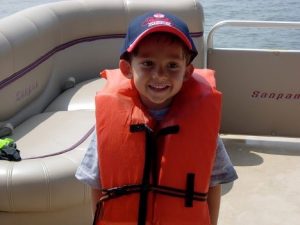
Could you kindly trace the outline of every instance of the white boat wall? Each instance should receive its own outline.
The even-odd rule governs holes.
[[[92,213],[90,199],[90,188],[75,179],[74,174],[88,146],[94,126],[94,95],[105,83],[98,73],[104,69],[118,67],[119,52],[129,21],[137,15],[150,10],[168,11],[177,15],[187,22],[200,54],[193,63],[197,67],[208,67],[216,70],[217,84],[224,97],[221,132],[223,140],[239,176],[238,180],[233,184],[223,185],[222,201],[219,220],[221,225],[284,224],[300,224],[300,192],[297,184],[300,184],[300,128],[299,124],[300,104],[299,72],[300,52],[296,50],[291,51],[246,49],[218,49],[213,47],[213,35],[221,26],[236,26],[283,27],[287,29],[300,29],[299,23],[277,23],[246,21],[228,21],[217,25],[209,34],[207,48],[203,36],[203,10],[198,0],[148,0],[75,0],[47,4],[24,10],[0,20],[0,135],[7,135],[15,139],[23,161],[15,162],[0,160],[0,225],[18,225],[22,224],[39,225],[83,225],[92,223]]]

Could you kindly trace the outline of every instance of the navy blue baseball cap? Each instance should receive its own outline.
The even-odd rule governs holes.
[[[133,51],[140,41],[148,35],[155,32],[165,32],[173,34],[180,38],[190,51],[191,55],[190,62],[196,57],[198,53],[190,34],[187,24],[177,17],[169,13],[153,12],[149,12],[137,17],[129,24],[128,29],[121,52],[120,58],[124,58],[125,55]]]

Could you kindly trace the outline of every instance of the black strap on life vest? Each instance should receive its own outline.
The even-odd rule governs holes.
[[[207,199],[207,193],[194,192],[190,192],[188,189],[184,190],[166,186],[158,185],[149,185],[149,186],[145,188],[150,192],[166,195],[173,197],[175,197],[184,198],[186,202],[188,198],[189,199],[192,199],[194,201],[206,201]],[[123,196],[138,193],[144,188],[141,184],[139,185],[125,185],[120,187],[116,187],[108,189],[102,189],[102,194],[103,192],[102,198],[101,196],[100,201],[104,202],[104,201]],[[186,196],[190,196],[187,198]]]
[[[138,220],[138,225],[146,225],[147,207],[149,189],[147,188],[150,184],[150,179],[152,163],[152,159],[154,158],[153,153],[154,155],[157,151],[156,146],[156,142],[154,139],[154,133],[152,129],[150,128],[145,124],[136,124],[130,126],[130,132],[139,132],[144,131],[145,133],[145,142],[146,140],[145,149],[145,155],[144,168],[142,182],[141,186],[139,203]]]
[[[150,128],[144,124],[135,124],[130,126],[130,131],[134,133],[135,132],[145,132],[146,145],[145,146],[145,158],[143,176],[141,184],[123,185],[125,186],[111,188],[107,189],[102,189],[102,196],[98,202],[93,224],[95,225],[100,213],[103,202],[111,199],[120,197],[126,195],[140,193],[139,206],[138,217],[138,221],[137,225],[146,225],[148,195],[150,191],[159,194],[167,195],[172,197],[176,197],[183,198],[185,203],[185,207],[193,207],[193,201],[207,201],[207,193],[194,192],[194,186],[195,174],[191,173],[187,173],[186,184],[186,189],[184,190],[166,186],[158,185],[157,182],[157,175],[158,177],[157,168],[158,168],[157,163],[157,139],[159,136],[163,136],[171,134],[175,134],[179,132],[179,126],[177,125],[164,128],[160,130],[156,133]],[[151,170],[152,172],[152,185],[150,182]]]
[[[157,143],[157,139],[159,136],[163,136],[171,134],[177,134],[179,131],[179,125],[171,126],[167,127],[160,130],[156,133],[150,128],[145,124],[135,124],[130,126],[130,132],[139,132],[144,131],[145,133],[146,144],[145,147],[145,158],[143,175],[142,182],[140,189],[139,211],[138,214],[138,225],[146,225],[148,193],[151,190],[158,193],[165,194],[177,197],[181,197],[185,198],[185,207],[192,207],[194,198],[194,184],[195,174],[187,174],[186,190],[183,192],[180,190],[173,188],[161,186],[157,185],[158,179],[157,167],[158,160],[157,153],[158,155]],[[150,185],[151,168],[152,169],[153,182],[152,180],[153,185]]]
[[[193,173],[188,173],[186,179],[186,185],[185,202],[185,207],[192,207],[193,205],[194,185],[195,187],[194,181],[195,183],[195,174]]]

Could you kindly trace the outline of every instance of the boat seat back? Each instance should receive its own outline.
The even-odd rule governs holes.
[[[300,51],[294,51],[254,50],[236,49],[209,49],[207,57],[208,67],[216,70],[217,86],[223,93],[223,106],[221,132],[228,134],[241,134],[256,135],[277,136],[300,137],[300,128],[299,124],[300,104],[299,73]]]
[[[194,61],[196,66],[202,67],[204,63],[203,36],[203,11],[199,2],[192,0],[187,1],[173,0],[162,1],[158,0],[151,1],[127,0],[98,1],[88,0],[84,1],[74,0],[47,4],[25,10],[1,20],[0,26],[0,101],[2,106],[0,112],[0,127],[8,123],[16,126],[31,116],[41,112],[46,108],[48,104],[65,90],[82,81],[98,77],[99,72],[105,68],[118,68],[119,52],[128,24],[132,18],[146,11],[155,10],[172,12],[187,22],[200,54]]]
[[[104,79],[99,78],[99,71],[118,67],[119,52],[129,21],[137,15],[149,10],[170,11],[187,21],[200,54],[195,60],[195,65],[200,67],[204,66],[203,57],[204,53],[202,31],[203,13],[200,3],[193,0],[154,0],[150,1],[134,0],[103,0],[99,1],[91,0],[74,0],[48,4],[25,10],[1,20],[0,21],[0,136],[6,124],[15,128],[10,136],[16,141],[22,160],[18,163],[6,161],[0,162],[0,209],[1,225],[27,224],[38,225],[42,220],[44,225],[57,224],[71,225],[92,224],[92,218],[90,198],[90,188],[76,179],[74,175],[91,140],[95,122],[94,111],[94,98],[96,93],[105,83]]]

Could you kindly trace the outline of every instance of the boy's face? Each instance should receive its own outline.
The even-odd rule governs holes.
[[[167,107],[170,105],[173,98],[180,90],[184,81],[190,77],[194,69],[191,64],[187,65],[183,45],[179,42],[172,42],[169,40],[159,40],[151,35],[140,42],[137,54],[133,55],[131,61],[131,65],[128,61],[123,60],[127,67],[125,74],[127,77],[132,78],[137,89],[140,95],[141,100],[148,109],[162,109]],[[120,62],[120,68],[124,74],[122,68],[122,59]]]

